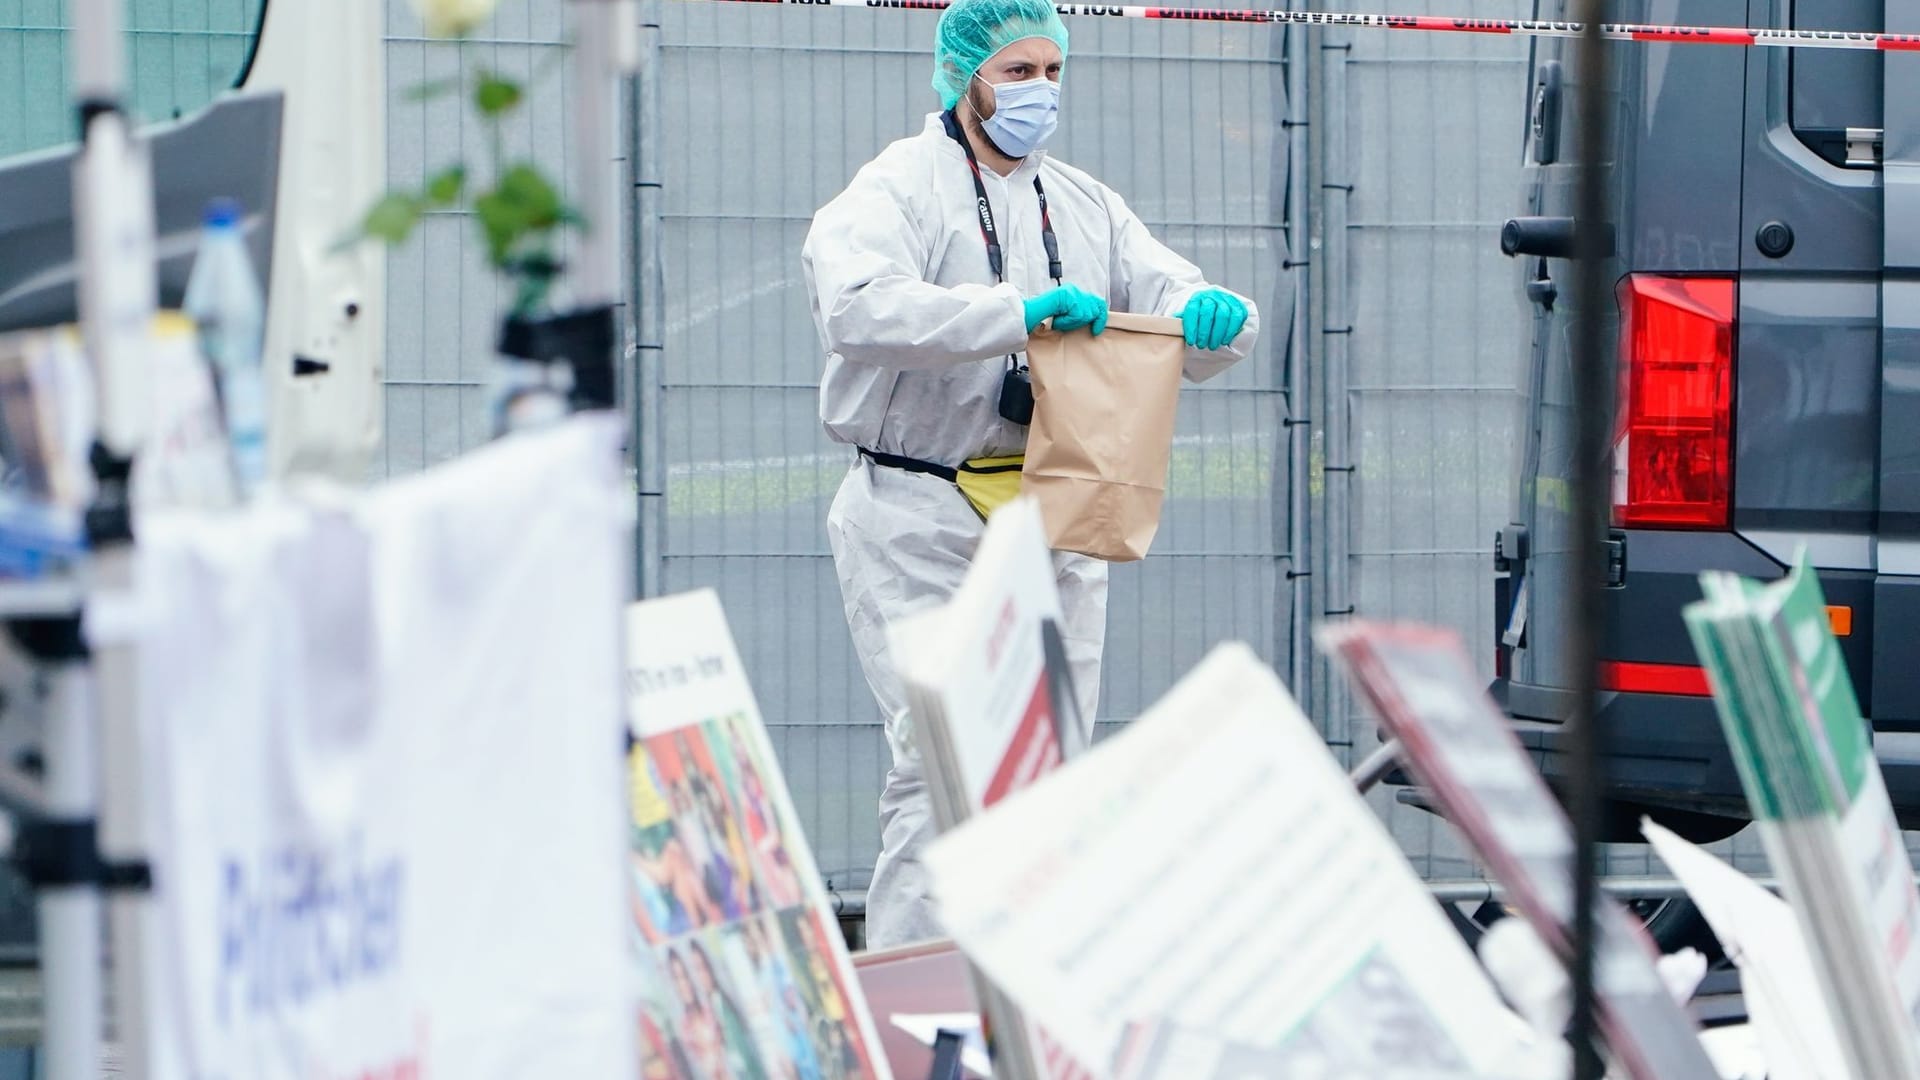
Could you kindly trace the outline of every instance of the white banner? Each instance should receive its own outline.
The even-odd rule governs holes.
[[[633,1076],[636,1059],[633,986],[625,949],[619,612],[628,588],[615,423],[598,418],[507,440],[420,476],[323,506],[280,501],[231,516],[159,515],[143,523],[139,548],[142,722],[155,786],[150,792],[157,890],[149,963],[152,1076],[164,1080],[386,1080]]]

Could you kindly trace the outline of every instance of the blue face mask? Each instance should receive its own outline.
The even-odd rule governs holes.
[[[983,128],[995,147],[1010,158],[1025,158],[1044,144],[1057,128],[1061,87],[1046,77],[999,84],[982,83],[991,87],[995,96],[995,109],[992,115],[981,120]]]

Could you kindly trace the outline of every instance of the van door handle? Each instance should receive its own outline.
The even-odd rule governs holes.
[[[1551,311],[1557,298],[1557,286],[1550,276],[1545,258],[1538,260],[1534,277],[1525,284],[1526,293],[1530,301],[1547,311]]]

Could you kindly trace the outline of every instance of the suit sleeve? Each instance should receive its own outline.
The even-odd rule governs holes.
[[[931,195],[908,192],[901,178],[884,176],[878,162],[861,171],[849,188],[816,214],[803,247],[802,262],[820,332],[827,349],[849,360],[891,369],[934,369],[1021,351],[1028,340],[1023,299],[1012,285],[963,284],[949,288],[927,282],[930,253],[913,205]]]
[[[1111,295],[1115,309],[1147,315],[1177,316],[1196,293],[1214,286],[1206,281],[1198,267],[1157,240],[1119,196],[1108,190],[1106,195],[1113,232]],[[1187,380],[1201,383],[1250,355],[1257,341],[1260,327],[1258,309],[1251,299],[1234,293],[1247,307],[1248,319],[1239,334],[1219,350],[1189,349],[1183,371]]]

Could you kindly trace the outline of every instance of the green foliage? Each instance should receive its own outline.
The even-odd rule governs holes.
[[[405,242],[419,221],[423,208],[418,197],[410,193],[390,192],[381,198],[366,214],[362,224],[362,234],[367,237],[380,239],[392,246]]]
[[[512,111],[522,102],[523,92],[519,85],[495,73],[482,74],[474,93],[474,104],[483,116],[496,118]]]
[[[523,105],[526,93],[521,84],[493,71],[482,71],[474,80],[466,98],[488,130],[491,151],[491,183],[483,186],[467,162],[454,162],[433,173],[418,190],[391,190],[370,208],[350,242],[377,240],[394,247],[407,241],[427,211],[466,211],[476,221],[486,244],[490,265],[515,286],[513,315],[532,315],[545,305],[548,293],[561,268],[555,253],[561,230],[583,226],[582,217],[565,203],[557,187],[537,165],[527,161],[503,162],[500,125]],[[460,91],[467,83],[459,77],[423,83],[408,90],[409,100],[427,101]]]
[[[466,166],[457,164],[443,169],[428,180],[425,187],[426,197],[433,206],[442,207],[453,205],[457,203],[465,187],[467,171]]]

